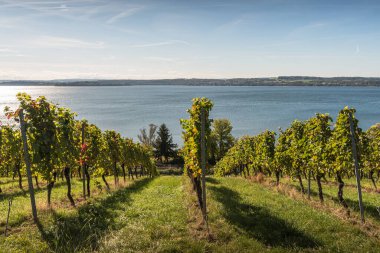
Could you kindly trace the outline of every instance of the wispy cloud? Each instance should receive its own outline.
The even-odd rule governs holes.
[[[327,23],[321,22],[315,22],[317,23],[313,23],[309,25],[308,25],[304,27],[310,29],[315,28],[319,28],[327,26]]]
[[[35,11],[40,11],[55,10],[66,9],[67,7],[65,3],[67,2],[65,1],[19,1],[5,0],[1,0],[0,2],[4,3],[0,6],[3,8],[13,8],[15,7],[22,8]]]
[[[176,60],[176,59],[164,57],[160,57],[153,56],[149,57],[145,57],[145,59],[152,61],[165,62],[175,62]]]
[[[142,44],[131,45],[130,47],[140,48],[147,47],[154,47],[163,46],[179,44],[186,45],[190,45],[190,43],[186,41],[180,40],[170,40],[166,41],[152,43]]]
[[[30,15],[26,15],[23,17],[11,17],[7,16],[7,17],[4,16],[0,17],[0,28],[4,28],[11,29],[15,28],[16,26],[20,26],[26,19],[30,17]]]
[[[99,1],[84,0],[68,1],[61,0],[53,1],[34,1],[20,0],[16,1],[10,0],[0,0],[0,8],[15,9],[24,9],[29,11],[33,14],[40,14],[43,16],[56,16],[67,19],[74,20],[85,20],[89,17],[99,12],[99,9],[106,9],[107,5],[107,2]]]
[[[37,46],[43,47],[60,48],[86,48],[95,49],[104,48],[105,44],[105,43],[100,41],[92,42],[82,40],[74,38],[61,37],[47,36],[40,36],[31,43]]]
[[[142,9],[144,9],[141,7],[135,7],[119,13],[113,16],[105,22],[108,24],[111,24],[119,20],[120,19],[130,16],[136,13]]]
[[[358,54],[360,53],[360,49],[359,45],[356,45],[356,48],[355,53]]]
[[[115,31],[121,33],[127,33],[136,35],[137,34],[143,34],[144,32],[140,30],[137,29],[137,30],[125,28],[118,27],[111,24],[105,24],[104,27],[110,30]]]
[[[233,20],[232,20],[217,27],[216,30],[217,31],[222,31],[232,29],[241,24],[245,21],[244,20],[243,18],[238,18]]]
[[[0,53],[9,53],[14,52],[16,51],[8,48],[0,48]]]
[[[329,25],[328,24],[324,22],[315,22],[311,23],[301,26],[298,27],[289,32],[287,36],[290,37],[300,36],[304,36],[305,33],[310,32],[314,32],[318,30],[319,29],[324,28]]]
[[[0,56],[3,57],[23,57],[28,56],[24,54],[19,52],[19,51],[9,48],[0,48]]]
[[[133,15],[146,7],[143,6],[132,5],[122,1],[94,0],[72,0],[74,1],[60,0],[34,1],[23,0],[0,0],[0,8],[11,9],[24,9],[29,11],[34,14],[40,14],[43,16],[54,16],[76,21],[87,21],[91,18],[93,18],[104,21],[105,17],[109,18],[105,20],[105,24],[111,24],[121,19]]]

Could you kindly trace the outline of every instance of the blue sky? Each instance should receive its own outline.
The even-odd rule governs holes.
[[[284,75],[343,76],[380,76],[380,1],[310,1],[306,0],[218,1],[162,1],[158,0],[122,1],[100,0],[58,1],[57,0],[35,1],[0,0],[0,79],[52,79],[75,78],[151,79],[164,78],[196,78],[270,77]]]

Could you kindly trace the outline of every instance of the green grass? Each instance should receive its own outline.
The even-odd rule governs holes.
[[[3,192],[0,196],[0,231],[4,231],[8,204],[8,199],[12,197],[13,201],[11,212],[10,221],[10,226],[13,227],[31,218],[31,211],[29,195],[27,191],[27,183],[25,179],[23,181],[23,191],[18,188],[18,181],[10,178],[2,178],[0,182],[7,182],[0,184]],[[66,182],[58,179],[52,192],[52,207],[56,210],[63,210],[69,212],[73,211],[67,198],[66,193],[67,193]],[[35,191],[36,204],[38,209],[43,213],[47,211],[47,198],[46,183],[40,182],[41,189],[36,188]],[[82,182],[76,178],[72,178],[72,194],[75,202],[80,204],[83,200],[81,193],[82,191]],[[94,195],[101,194],[95,185],[96,180],[100,181],[102,179],[91,179],[91,189]],[[107,178],[108,181],[112,186],[113,178]],[[102,195],[106,194],[106,190],[103,190]]]
[[[88,202],[83,201],[81,194],[82,190],[82,182],[74,177],[72,181],[72,194],[74,199],[77,204],[78,208],[71,207],[66,195],[67,190],[65,181],[58,180],[52,192],[52,209],[47,208],[47,196],[46,185],[40,181],[41,188],[35,190],[36,203],[40,222],[38,227],[34,226],[32,222],[30,202],[29,196],[26,191],[27,187],[27,183],[24,179],[23,183],[24,191],[19,190],[17,180],[11,180],[11,178],[1,178],[1,187],[3,192],[0,196],[0,230],[2,235],[0,237],[0,252],[4,249],[8,249],[4,252],[22,252],[26,250],[33,252],[45,252],[54,249],[54,244],[48,239],[51,239],[50,232],[46,231],[45,227],[55,228],[56,226],[64,221],[61,217],[77,216],[87,208],[93,206],[92,201]],[[91,181],[92,193],[95,199],[101,199],[112,195],[107,193],[105,189],[101,191],[95,186],[95,181],[101,179],[94,179]],[[9,236],[5,239],[2,232],[5,230],[6,218],[8,207],[8,200],[11,196],[13,200],[9,222],[10,229]],[[112,187],[113,178],[108,178],[108,181]],[[73,237],[77,237],[77,234],[72,234]],[[57,233],[62,232],[58,230]]]
[[[380,205],[380,193],[376,192],[370,180],[366,179],[362,179],[361,182],[362,186],[365,187],[362,191],[362,196],[365,214],[366,218],[380,225],[380,215],[377,209]],[[354,178],[349,179],[344,179],[345,185],[343,192],[344,192],[344,198],[348,205],[351,211],[359,215],[358,192],[357,194],[356,182]],[[333,179],[329,179],[329,183],[322,182],[322,187],[325,201],[332,203],[339,206],[339,202],[337,198],[338,185]],[[301,190],[297,181],[286,178],[281,180],[282,183],[294,186],[297,190]],[[311,194],[314,199],[318,199],[318,191],[316,182],[312,180],[311,183]],[[305,188],[307,191],[307,181],[303,179]]]
[[[28,196],[18,195],[19,189],[9,186],[1,188],[15,194],[11,217],[11,234],[6,238],[0,234],[0,252],[88,252],[92,251],[105,252],[316,252],[380,252],[380,239],[365,234],[358,228],[326,211],[315,209],[308,203],[291,198],[263,185],[240,178],[208,178],[207,189],[211,239],[204,238],[205,230],[199,230],[202,226],[189,216],[197,208],[193,204],[194,196],[188,194],[189,180],[181,176],[162,176],[151,179],[144,178],[128,183],[124,188],[116,189],[109,193],[103,191],[75,208],[71,208],[66,197],[66,186],[62,182],[53,191],[53,209],[45,208],[46,191],[43,187],[37,194],[40,221],[37,227],[31,221]],[[0,199],[0,224],[3,231],[7,203],[6,199]],[[80,202],[81,182],[74,179],[73,190],[76,200]]]
[[[210,220],[214,223],[213,227],[217,227],[216,233],[222,233],[216,237],[226,237],[223,241],[229,252],[239,252],[252,250],[259,252],[266,250],[278,252],[379,252],[380,244],[378,239],[368,237],[358,229],[346,223],[327,213],[314,209],[310,206],[255,183],[250,182],[241,178],[222,178],[210,181],[209,188],[211,199]]]
[[[201,251],[202,245],[198,244],[197,240],[189,235],[187,211],[184,201],[184,194],[181,177],[165,176],[161,176],[148,183],[139,193],[131,195],[130,203],[121,203],[118,211],[118,223],[120,228],[113,231],[102,240],[99,252],[174,252]]]

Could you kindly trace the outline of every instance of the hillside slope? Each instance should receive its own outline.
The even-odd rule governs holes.
[[[60,184],[55,191],[61,204],[53,206],[53,210],[40,210],[41,221],[38,228],[31,224],[29,217],[11,223],[12,229],[9,237],[0,236],[0,252],[15,252],[19,251],[42,252],[54,251],[65,252],[75,251],[124,252],[278,252],[379,252],[380,246],[379,239],[367,235],[354,226],[330,214],[256,183],[240,178],[208,178],[209,221],[211,236],[208,240],[197,235],[204,233],[201,225],[189,217],[189,208],[197,208],[188,204],[191,198],[188,192],[189,186],[187,178],[180,176],[162,176],[151,179],[146,178],[133,182],[128,182],[125,187],[109,194],[99,194],[90,201],[75,209],[69,208],[63,195],[65,186]],[[0,208],[2,225],[7,203],[3,198]],[[23,202],[27,205],[28,198],[14,198],[15,204]],[[74,187],[75,192],[80,193],[79,180]]]

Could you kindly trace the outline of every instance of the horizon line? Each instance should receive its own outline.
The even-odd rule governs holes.
[[[250,77],[230,77],[226,78],[220,77],[221,78],[199,77],[184,77],[162,78],[70,78],[46,79],[0,79],[0,81],[14,82],[21,81],[30,81],[37,82],[35,81],[45,82],[49,82],[70,81],[74,82],[79,81],[137,81],[148,81],[171,80],[223,80],[246,79],[276,79],[285,77],[314,78],[323,78],[327,79],[338,78],[360,78],[375,79],[380,78],[380,76],[344,76],[346,75],[338,76],[325,76],[303,75],[281,75],[277,76],[272,76]]]

